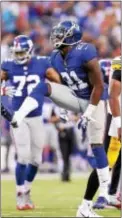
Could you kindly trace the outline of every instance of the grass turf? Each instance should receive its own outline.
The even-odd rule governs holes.
[[[43,217],[68,217],[75,216],[77,208],[80,203],[82,198],[83,198],[84,192],[86,185],[87,179],[82,177],[80,178],[73,178],[71,183],[62,183],[59,179],[55,179],[49,180],[48,179],[42,180],[36,179],[33,185],[32,192],[32,198],[36,206],[36,209],[32,211],[17,211],[16,209],[15,200],[15,188],[14,181],[12,180],[2,180],[1,184],[1,188],[2,194],[1,193],[2,201],[2,216],[11,217],[15,216],[20,217],[32,216]],[[104,210],[95,211],[101,215],[107,217],[120,217],[120,210],[114,209],[106,209]]]

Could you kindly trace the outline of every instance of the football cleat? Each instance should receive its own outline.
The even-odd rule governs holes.
[[[108,204],[108,200],[104,197],[100,196],[101,197],[98,197],[97,201],[94,203],[93,208],[96,209],[102,209],[106,208]]]
[[[27,193],[26,191],[24,198],[25,196],[25,207],[27,210],[31,210],[35,208],[34,204],[31,200],[30,195],[30,189]]]
[[[16,197],[17,205],[16,206],[17,210],[26,210],[25,204],[25,200],[24,193],[18,192]]]
[[[85,208],[81,205],[78,209],[76,215],[76,217],[103,217],[95,213],[92,209],[88,207],[87,209]]]
[[[110,195],[110,200],[109,205],[115,207],[119,209],[121,209],[121,202],[119,198],[115,195]]]

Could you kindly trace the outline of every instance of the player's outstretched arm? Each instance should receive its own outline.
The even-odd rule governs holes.
[[[84,116],[89,118],[93,116],[92,115],[96,109],[97,105],[99,102],[101,98],[103,91],[104,87],[104,83],[102,77],[102,72],[101,72],[97,58],[93,58],[93,59],[88,62],[87,61],[86,68],[88,70],[88,74],[90,82],[93,87],[93,88],[90,99],[90,103],[87,109],[84,114]]]
[[[90,103],[94,105],[97,105],[99,103],[101,96],[103,92],[104,86],[104,82],[102,76],[102,72],[101,72],[97,58],[95,58],[93,59],[86,64],[87,70],[88,68],[88,74],[90,82],[93,87],[93,89],[90,99]]]
[[[57,83],[61,83],[61,78],[59,74],[53,69],[55,68],[48,68],[46,72],[46,78],[50,81]]]

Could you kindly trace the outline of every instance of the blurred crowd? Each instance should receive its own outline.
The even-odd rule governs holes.
[[[120,2],[114,1],[91,1],[87,2],[77,1],[44,1],[30,2],[25,1],[20,2],[1,2],[2,10],[2,61],[7,55],[9,56],[8,48],[11,44],[14,37],[19,34],[25,34],[30,35],[35,43],[35,51],[37,54],[48,55],[52,52],[52,46],[49,40],[51,28],[60,21],[67,20],[74,20],[78,22],[82,28],[84,33],[83,38],[84,41],[91,42],[95,44],[98,50],[99,56],[101,58],[111,58],[120,55],[121,31],[121,9]]]

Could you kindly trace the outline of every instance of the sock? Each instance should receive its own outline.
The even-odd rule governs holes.
[[[25,185],[16,185],[16,192],[19,193],[25,193]]]
[[[38,103],[35,99],[28,96],[27,98],[26,96],[26,98],[21,106],[17,112],[15,112],[13,119],[13,120],[17,120],[17,123],[20,124],[25,117],[32,111],[38,107]]]
[[[104,197],[108,200],[109,200],[108,195],[109,180],[109,175],[110,177],[109,172],[109,167],[108,166],[106,167],[101,169],[97,169],[97,172],[99,180],[99,185],[100,183],[99,190],[99,196],[103,196]]]
[[[83,199],[82,204],[82,208],[83,206],[84,210],[92,207],[92,201],[88,201],[90,200]]]
[[[91,201],[95,195],[97,190],[99,186],[99,182],[97,172],[95,168],[90,175],[88,179],[88,181],[86,191],[84,196],[84,200],[85,199],[89,201]]]
[[[31,112],[40,106],[40,111],[42,111],[42,107],[44,102],[44,96],[49,94],[48,91],[48,84],[43,82],[40,82],[42,83],[38,83],[40,84],[34,89],[30,95],[31,96],[26,97],[26,98],[21,106],[17,112],[16,111],[13,119],[17,120],[18,126],[24,118]]]
[[[15,172],[16,180],[16,186],[17,192],[24,192],[24,183],[25,177],[26,165],[18,163],[17,163]]]
[[[106,155],[104,147],[100,145],[95,145],[97,146],[92,147],[92,150],[94,155],[96,159],[96,167],[100,169],[105,168],[107,165],[108,167],[108,164],[107,155]]]
[[[29,164],[26,171],[25,180],[25,187],[26,191],[29,191],[31,187],[31,184],[35,177],[37,173],[38,169],[38,167],[31,164]]]
[[[108,192],[109,178],[110,174],[109,176],[109,168],[107,158],[104,147],[100,145],[97,146],[97,145],[92,148],[92,152],[93,151],[95,158],[96,156],[97,172],[100,186],[99,187],[99,192],[100,190],[99,196],[102,196],[108,199]]]

